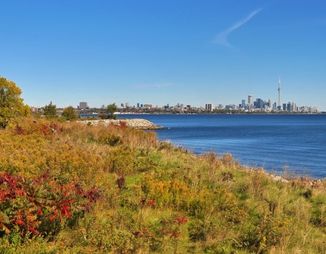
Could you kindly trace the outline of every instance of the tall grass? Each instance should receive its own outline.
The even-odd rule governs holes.
[[[306,179],[295,178],[287,182],[276,181],[262,170],[248,170],[232,159],[231,155],[219,156],[211,153],[198,156],[157,140],[154,133],[116,126],[89,126],[76,123],[61,123],[29,118],[13,122],[7,129],[0,132],[0,253],[224,253],[326,253],[326,181],[313,182]]]

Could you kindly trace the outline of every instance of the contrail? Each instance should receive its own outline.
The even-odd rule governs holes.
[[[229,43],[228,38],[229,37],[231,33],[245,25],[247,23],[259,13],[263,10],[261,8],[251,12],[248,16],[241,20],[235,23],[235,24],[224,31],[218,34],[214,40],[214,42],[224,46],[231,47],[233,46]]]

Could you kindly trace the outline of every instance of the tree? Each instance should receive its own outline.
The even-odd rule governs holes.
[[[28,106],[23,103],[23,99],[20,97],[22,92],[20,88],[13,82],[3,77],[0,77],[0,128],[5,128],[8,124],[11,119],[22,116],[27,116],[30,112],[30,110]]]
[[[113,119],[115,119],[114,113],[117,111],[117,107],[115,103],[107,105],[106,112],[107,110],[108,118]]]
[[[71,106],[67,107],[66,107],[63,112],[62,115],[62,117],[66,120],[75,120],[77,117],[76,113],[73,107]]]
[[[44,106],[43,111],[44,109],[44,115],[48,118],[55,118],[57,116],[56,113],[56,105],[52,104],[52,103],[51,101],[48,105]]]

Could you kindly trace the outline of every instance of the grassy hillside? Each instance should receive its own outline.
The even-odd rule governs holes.
[[[0,132],[0,253],[223,253],[326,253],[326,181],[314,182],[296,179],[285,183],[274,180],[262,171],[244,169],[228,155],[220,157],[213,154],[198,156],[165,143],[158,142],[154,133],[135,130],[124,127],[82,126],[75,123],[62,123],[36,119],[23,119],[10,125],[7,129]]]

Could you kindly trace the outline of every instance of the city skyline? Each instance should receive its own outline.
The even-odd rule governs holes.
[[[209,102],[202,105],[194,104],[189,102],[187,103],[178,102],[174,104],[167,103],[163,104],[156,104],[155,102],[151,102],[147,101],[134,103],[129,103],[128,101],[112,102],[106,103],[109,104],[115,103],[119,108],[129,108],[144,109],[148,108],[159,109],[180,109],[184,108],[185,110],[190,109],[205,109],[206,111],[223,110],[238,110],[246,112],[253,112],[261,110],[265,112],[313,112],[315,113],[320,112],[324,112],[314,105],[299,105],[294,101],[281,100],[281,79],[279,76],[277,86],[277,98],[275,101],[270,98],[274,97],[272,95],[268,98],[262,99],[262,97],[258,95],[255,98],[255,95],[251,94],[247,96],[247,100],[245,99],[241,99],[241,103],[237,104],[236,102],[223,104],[216,102]],[[68,106],[72,106],[78,109],[100,108],[104,108],[106,104],[102,104],[101,106],[95,105],[89,105],[87,101],[82,101],[76,106],[71,104]],[[38,106],[35,108],[42,108],[42,106]],[[59,108],[64,108],[65,106],[61,107],[59,104]],[[54,104],[56,104],[51,101],[49,102]]]
[[[326,63],[326,2],[318,0],[293,3],[289,1],[267,0],[263,1],[253,0],[245,3],[231,0],[197,2],[193,0],[174,1],[170,0],[153,2],[148,0],[118,2],[114,1],[80,1],[74,0],[64,3],[33,0],[27,2],[13,0],[0,3],[1,10],[5,10],[0,18],[0,28],[6,39],[0,41],[0,75],[14,81],[22,88],[25,101],[28,105],[43,106],[51,101],[60,106],[77,105],[79,101],[88,101],[90,105],[100,106],[109,102],[128,102],[135,105],[138,101],[155,102],[160,105],[184,102],[203,105],[209,102],[225,104],[239,102],[247,93],[276,101],[275,80],[280,76],[285,85],[282,89],[282,94],[286,95],[286,101],[295,101],[300,105],[313,105],[326,112],[326,103],[321,95],[326,93],[326,76],[324,70]]]

